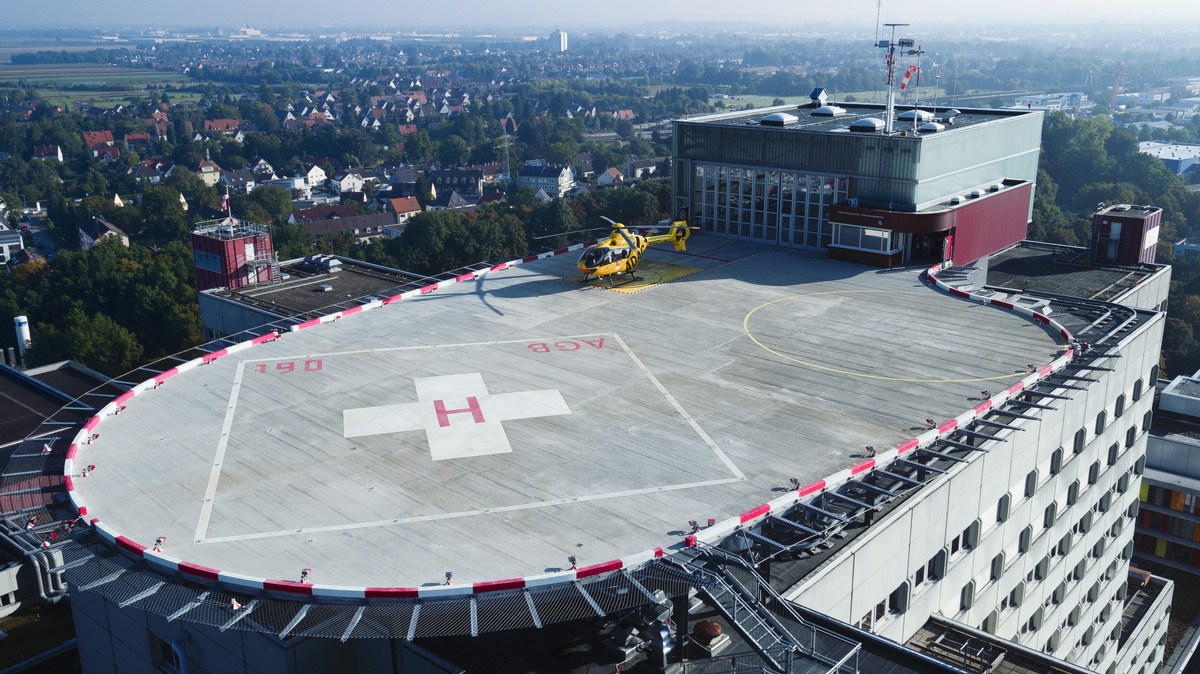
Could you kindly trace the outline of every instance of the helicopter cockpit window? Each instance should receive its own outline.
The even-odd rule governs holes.
[[[620,260],[624,259],[628,257],[630,253],[630,248],[618,248],[616,249],[612,249],[612,255],[614,260]]]
[[[612,262],[612,249],[606,248],[591,248],[585,252],[582,259],[582,263],[586,266],[591,267],[598,267]]]

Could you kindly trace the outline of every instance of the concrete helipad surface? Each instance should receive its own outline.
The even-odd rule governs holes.
[[[145,546],[165,535],[164,555],[251,577],[293,580],[307,567],[315,583],[341,586],[414,587],[441,582],[449,570],[457,583],[537,575],[565,568],[570,554],[586,565],[680,544],[688,520],[724,519],[778,496],[792,477],[810,483],[855,463],[865,444],[886,448],[917,434],[925,418],[948,419],[973,405],[983,389],[1003,387],[1054,356],[1059,346],[1042,327],[999,309],[978,306],[923,287],[916,271],[882,271],[698,235],[685,254],[653,250],[648,258],[701,271],[629,294],[570,282],[575,256],[561,256],[490,274],[466,283],[299,332],[195,368],[131,399],[124,413],[102,419],[99,441],[82,449],[78,463],[98,466],[74,486],[94,517]]]

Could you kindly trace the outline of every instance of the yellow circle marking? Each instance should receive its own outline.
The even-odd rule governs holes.
[[[961,383],[984,382],[1025,377],[1027,372],[1016,373],[985,377],[962,379],[930,379],[891,377],[835,368],[802,360],[780,352],[768,346],[755,337],[749,326],[751,317],[760,310],[780,302],[821,295],[839,295],[868,293],[913,294],[921,295],[926,293],[910,291],[869,290],[842,290],[809,293],[781,298],[759,305],[747,313],[743,321],[743,329],[748,338],[761,348],[774,355],[785,360],[816,369],[832,373],[862,378],[908,383]]]

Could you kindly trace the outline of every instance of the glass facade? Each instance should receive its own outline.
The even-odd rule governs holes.
[[[846,199],[849,185],[848,177],[778,170],[758,169],[707,163],[693,163],[691,215],[694,224],[704,230],[738,238],[817,250],[826,248],[833,240],[833,226],[827,219],[828,206]]]
[[[1156,557],[1181,566],[1200,567],[1200,495],[1193,494],[1143,482],[1141,489],[1141,500],[1144,505],[1139,512],[1136,533],[1136,549],[1145,555]]]

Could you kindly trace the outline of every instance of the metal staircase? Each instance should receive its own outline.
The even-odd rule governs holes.
[[[715,547],[707,546],[698,549],[696,556],[676,562],[691,574],[696,585],[714,607],[758,653],[764,663],[775,671],[790,674],[858,674],[858,656],[862,645],[808,622],[799,615],[750,564],[740,557]]]

